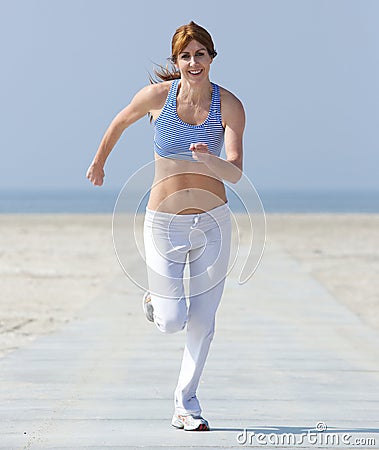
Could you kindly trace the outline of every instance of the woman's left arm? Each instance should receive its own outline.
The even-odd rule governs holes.
[[[191,144],[190,149],[195,159],[206,164],[208,168],[212,170],[218,178],[223,179],[232,183],[237,183],[242,176],[243,156],[243,134],[245,126],[245,112],[242,104],[234,95],[227,91],[223,90],[222,103],[222,109],[223,123],[225,130],[224,140],[225,146],[226,160],[210,153],[206,144],[202,143],[195,143]]]

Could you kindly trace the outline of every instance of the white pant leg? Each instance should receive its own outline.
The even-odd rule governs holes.
[[[153,212],[149,210],[146,214],[144,228],[144,242],[150,296],[154,312],[154,322],[160,331],[169,333],[173,333],[181,330],[185,327],[187,319],[187,308],[183,280],[183,276],[189,245],[185,234],[182,240],[179,232],[170,231],[170,225],[171,215],[157,215]]]
[[[205,232],[204,237],[206,241],[203,246],[190,250],[189,260],[190,264],[190,301],[187,326],[186,341],[178,383],[175,392],[175,409],[177,414],[188,414],[201,415],[201,408],[196,393],[213,337],[215,326],[215,317],[222,295],[229,261],[230,249],[231,229],[229,211],[225,211],[225,215],[218,219],[216,226]]]
[[[148,210],[145,218],[144,237],[149,286],[154,310],[154,320],[158,328],[164,332],[174,332],[183,329],[188,320],[185,348],[177,387],[175,391],[175,409],[178,414],[201,414],[201,409],[196,393],[214,332],[215,316],[222,294],[229,261],[231,228],[230,221],[230,213],[226,204],[204,214],[175,216],[167,213],[158,213]],[[190,305],[187,315],[183,278],[187,254],[189,254],[190,272]]]

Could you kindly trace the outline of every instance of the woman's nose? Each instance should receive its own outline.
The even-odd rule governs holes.
[[[195,55],[193,56],[191,56],[190,59],[190,64],[195,64],[197,61],[197,59]]]

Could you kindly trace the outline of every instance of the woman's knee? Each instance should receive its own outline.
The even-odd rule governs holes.
[[[188,331],[191,335],[196,336],[200,339],[208,339],[212,340],[215,332],[215,314],[194,314],[193,310],[189,312],[188,325]]]
[[[156,325],[161,332],[168,333],[175,333],[183,330],[186,325],[187,321],[187,309],[185,297],[177,299],[165,299],[161,298],[153,300],[154,316],[154,321]]]
[[[158,328],[161,332],[170,334],[178,332],[184,329],[184,328],[186,324],[186,320],[180,317],[167,317],[165,318],[156,320],[155,322]]]
[[[215,328],[214,324],[210,323],[206,324],[202,323],[197,323],[191,322],[188,326],[188,330],[191,335],[195,336],[195,335],[200,339],[206,339],[213,340],[214,335],[215,331]]]

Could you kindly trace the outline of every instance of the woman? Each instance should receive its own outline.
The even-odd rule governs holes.
[[[143,298],[143,306],[147,319],[154,322],[160,331],[168,333],[180,331],[187,325],[186,342],[178,384],[175,391],[175,410],[171,425],[186,430],[209,430],[209,424],[201,415],[201,409],[196,393],[214,332],[215,316],[222,294],[229,260],[231,227],[229,210],[223,180],[235,183],[240,179],[242,168],[242,139],[245,121],[244,109],[240,101],[228,91],[209,80],[210,66],[216,54],[211,36],[205,29],[191,22],[177,29],[172,40],[172,70],[161,68],[155,72],[161,81],[147,86],[138,92],[127,107],[116,116],[105,133],[94,159],[87,172],[87,178],[95,185],[103,185],[105,161],[125,129],[148,113],[154,122],[155,177],[147,206],[144,227],[144,239],[149,287]],[[190,270],[188,308],[184,291],[183,276],[187,258]],[[219,157],[223,143],[225,147],[226,160]]]

